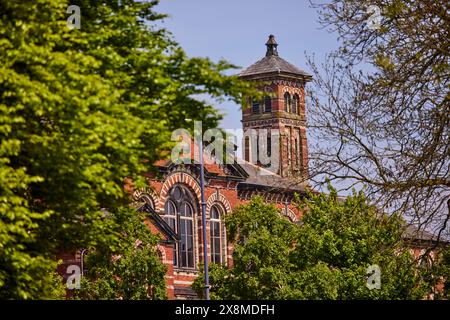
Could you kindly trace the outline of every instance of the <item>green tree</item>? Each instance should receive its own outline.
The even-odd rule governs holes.
[[[241,93],[250,90],[250,85],[223,74],[233,66],[223,61],[214,63],[207,59],[186,57],[185,53],[170,37],[166,30],[155,27],[154,21],[164,18],[153,10],[158,1],[101,1],[92,0],[70,1],[70,5],[78,5],[81,10],[81,29],[69,29],[67,24],[69,0],[16,1],[0,0],[0,250],[0,298],[44,298],[53,296],[51,287],[54,282],[51,275],[58,252],[77,249],[110,246],[114,252],[118,235],[109,229],[110,222],[117,219],[104,219],[101,208],[107,208],[113,217],[128,207],[129,199],[123,187],[125,177],[131,178],[137,187],[145,184],[141,174],[152,170],[152,164],[170,145],[170,136],[173,129],[187,126],[186,119],[202,120],[204,127],[216,126],[221,117],[211,104],[197,98],[206,95],[214,99],[228,98],[241,101]]]
[[[141,212],[137,213],[133,210],[122,210],[111,223],[110,230],[119,233],[116,248],[112,249],[107,246],[98,246],[92,249],[86,256],[86,271],[83,276],[80,289],[73,293],[75,298],[84,299],[161,299],[166,298],[166,285],[165,281],[166,267],[162,265],[156,250],[156,245],[159,238],[150,233],[144,222],[146,218],[145,214]]]
[[[448,246],[447,245],[446,249],[442,250],[438,266],[439,269],[437,273],[439,277],[439,279],[437,285],[442,284],[443,284],[442,292],[440,294],[442,298],[449,299],[450,295],[450,247]]]
[[[239,207],[230,215],[226,217],[226,223],[228,238],[234,243],[233,266],[230,270],[224,265],[212,265],[210,271],[211,299],[283,299],[289,297],[292,289],[292,278],[288,270],[293,268],[290,258],[296,236],[297,227],[287,220],[280,217],[278,209],[274,206],[265,204],[261,197],[255,197],[250,203]],[[194,288],[201,296],[203,288],[203,277],[199,275],[194,284]]]
[[[427,289],[426,284],[418,273],[414,259],[402,242],[402,220],[398,217],[388,217],[379,213],[376,208],[368,204],[365,195],[361,192],[343,199],[339,198],[333,188],[329,186],[329,194],[310,194],[299,201],[299,206],[305,212],[301,220],[301,225],[294,224],[282,217],[274,206],[266,204],[259,198],[253,199],[249,204],[241,206],[226,219],[227,230],[235,248],[233,267],[212,266],[210,272],[212,298],[217,299],[227,298],[232,299],[414,299],[423,297]],[[377,265],[381,270],[380,288],[371,290],[367,285],[368,277],[367,268],[372,265]],[[203,279],[200,275],[193,286],[200,294],[203,284]]]
[[[310,177],[321,184],[324,175],[335,181],[347,180],[346,187],[350,184],[364,185],[371,198],[390,212],[399,211],[421,229],[432,230],[441,240],[447,238],[450,207],[447,202],[450,189],[450,116],[450,59],[450,14],[448,1],[420,0],[344,0],[320,1],[310,0],[313,7],[318,9],[320,26],[336,33],[340,43],[339,49],[331,53],[321,68],[310,59],[309,65],[314,75],[314,87],[311,93],[311,105],[309,111],[310,133],[318,143],[310,151],[311,168]]]
[[[360,192],[344,198],[339,198],[335,190],[329,185],[329,194],[320,193],[312,194],[300,201],[300,206],[306,213],[303,215],[295,252],[291,255],[296,267],[297,281],[301,293],[300,297],[308,299],[415,299],[424,297],[426,288],[417,272],[417,265],[407,246],[402,240],[404,222],[401,217],[382,214],[377,208],[369,204],[364,193]],[[368,279],[367,268],[372,265],[380,267],[380,288],[368,289],[367,284]]]
[[[450,296],[450,246],[446,244],[447,245],[435,247],[432,255],[429,253],[421,257],[421,263],[419,264],[421,269],[421,276],[430,284],[428,293],[430,298],[435,299],[443,299],[448,300]]]

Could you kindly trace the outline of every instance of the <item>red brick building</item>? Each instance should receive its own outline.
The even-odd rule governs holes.
[[[250,108],[243,108],[242,119],[244,134],[244,160],[228,164],[224,164],[208,161],[205,167],[206,235],[208,258],[210,262],[232,265],[232,247],[228,242],[223,218],[237,206],[247,202],[256,195],[262,196],[266,201],[280,208],[280,213],[295,224],[299,220],[301,213],[292,203],[295,194],[304,195],[308,184],[297,181],[307,181],[308,151],[306,128],[305,86],[311,79],[310,75],[287,62],[278,55],[277,44],[272,34],[266,44],[267,48],[265,57],[241,72],[239,76],[243,79],[257,82],[265,98],[249,100]],[[138,210],[147,212],[149,230],[162,236],[162,240],[157,247],[162,261],[169,268],[166,277],[168,299],[193,299],[198,298],[190,286],[198,275],[200,265],[204,261],[203,250],[200,181],[200,166],[196,164],[176,164],[169,160],[155,163],[160,175],[147,174],[148,187],[138,190],[129,189],[134,199],[134,205]],[[434,237],[429,234],[419,236],[410,229],[404,237],[412,239],[412,252],[417,256],[434,241]],[[79,265],[82,271],[83,250],[74,255],[64,255],[64,264],[59,267],[60,273],[67,277],[65,271],[69,265]],[[274,163],[266,163],[265,155]],[[253,135],[245,134],[251,130]]]
[[[295,193],[304,193],[305,185],[292,183],[291,175],[307,175],[308,153],[306,131],[305,84],[311,80],[311,76],[287,62],[278,55],[277,44],[274,37],[270,36],[267,45],[266,56],[239,74],[242,79],[258,82],[264,94],[264,99],[250,101],[251,107],[243,109],[242,120],[244,132],[253,129],[256,136],[255,140],[245,137],[244,163],[222,164],[209,163],[205,165],[205,185],[208,255],[209,262],[232,264],[232,249],[227,240],[223,217],[231,212],[233,208],[248,201],[255,195],[261,195],[269,202],[275,204],[288,219],[295,223],[301,214],[291,203]],[[198,274],[198,267],[204,259],[201,216],[200,172],[198,164],[175,164],[170,161],[161,161],[156,164],[162,177],[158,179],[148,176],[149,187],[143,190],[135,190],[133,195],[138,207],[149,212],[152,221],[151,230],[162,234],[165,240],[158,246],[163,262],[168,266],[167,281],[168,296],[172,299],[185,299],[197,297],[190,286]],[[280,163],[271,171],[261,163],[258,140],[267,138],[268,149],[264,150],[268,156],[272,156]],[[277,131],[276,135],[270,135],[270,131]]]
[[[275,37],[270,35],[265,57],[241,72],[240,77],[245,80],[257,82],[265,98],[249,100],[251,108],[243,108],[242,119],[244,134],[244,158],[229,164],[221,164],[204,154],[209,161],[205,165],[205,175],[206,225],[208,259],[212,262],[232,265],[232,248],[227,240],[223,218],[237,206],[247,202],[256,195],[263,196],[267,202],[275,204],[283,215],[294,223],[298,221],[301,213],[291,204],[295,193],[304,194],[306,185],[302,183],[293,183],[292,176],[305,176],[308,162],[308,151],[306,135],[306,114],[304,89],[311,76],[279,57]],[[133,196],[137,210],[148,212],[148,224],[150,231],[161,235],[163,240],[157,245],[161,259],[168,269],[166,276],[168,299],[191,299],[197,297],[191,286],[198,274],[203,258],[200,181],[200,166],[196,164],[176,164],[169,160],[155,163],[159,173],[158,178],[153,174],[147,174],[148,188],[133,190],[130,183],[125,186]],[[65,262],[57,268],[66,281],[76,267],[83,274],[83,256],[86,250],[81,250],[74,254],[65,254],[60,257]],[[277,166],[267,166],[262,157],[263,153]],[[191,159],[195,158],[195,146],[191,152]],[[246,136],[245,132],[253,132],[251,136]]]

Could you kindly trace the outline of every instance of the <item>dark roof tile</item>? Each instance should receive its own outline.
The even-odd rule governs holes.
[[[310,77],[310,75],[304,71],[291,64],[277,55],[271,55],[265,57],[241,72],[238,77],[244,77],[258,75],[278,73],[280,74],[283,73],[292,75],[297,76],[301,76]]]
[[[270,35],[267,44],[266,42],[267,49],[266,56],[246,69],[242,71],[239,75],[239,77],[249,77],[259,75],[268,75],[277,74],[298,77],[306,77],[310,79],[311,75],[291,64],[279,56],[277,48],[278,45],[273,35]]]

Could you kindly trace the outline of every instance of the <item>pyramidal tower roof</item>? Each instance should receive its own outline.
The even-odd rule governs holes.
[[[274,35],[270,35],[266,45],[267,49],[266,56],[241,72],[238,76],[242,78],[253,79],[263,78],[275,76],[279,76],[291,78],[298,78],[306,81],[310,81],[312,77],[311,75],[291,64],[279,56],[278,51],[278,43],[277,43]]]

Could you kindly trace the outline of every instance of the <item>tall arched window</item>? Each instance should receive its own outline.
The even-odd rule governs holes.
[[[176,232],[178,232],[177,223],[177,212],[175,204],[170,200],[168,200],[165,205],[165,214],[163,218],[170,227]],[[174,265],[177,265],[177,253],[176,255],[177,250],[177,246],[175,244],[174,249]]]
[[[292,113],[297,114],[299,113],[299,97],[296,93],[293,97],[292,106]]]
[[[165,205],[165,210],[164,219],[174,231],[178,233],[180,237],[179,243],[175,246],[174,265],[183,268],[195,268],[194,257],[194,207],[191,203],[195,203],[195,198],[188,189],[181,185],[176,185],[170,190],[168,199]]]
[[[291,113],[291,97],[289,93],[287,91],[284,95],[285,111],[289,113],[290,111]]]
[[[165,208],[165,214],[163,218],[172,229],[176,232],[177,232],[176,223],[176,209],[175,205],[171,200],[167,201]]]
[[[255,114],[259,114],[260,112],[260,102],[258,100],[254,99],[252,99],[252,113]]]
[[[180,212],[180,235],[181,237],[179,254],[180,258],[180,266],[183,267],[194,268],[194,250],[193,227],[193,210],[190,204],[186,202],[183,202]]]
[[[222,209],[217,205],[211,206],[210,215],[210,238],[211,258],[211,262],[213,263],[222,264],[222,232],[221,215]]]
[[[269,113],[272,112],[272,100],[270,96],[266,96],[264,99],[264,111],[265,113]]]

